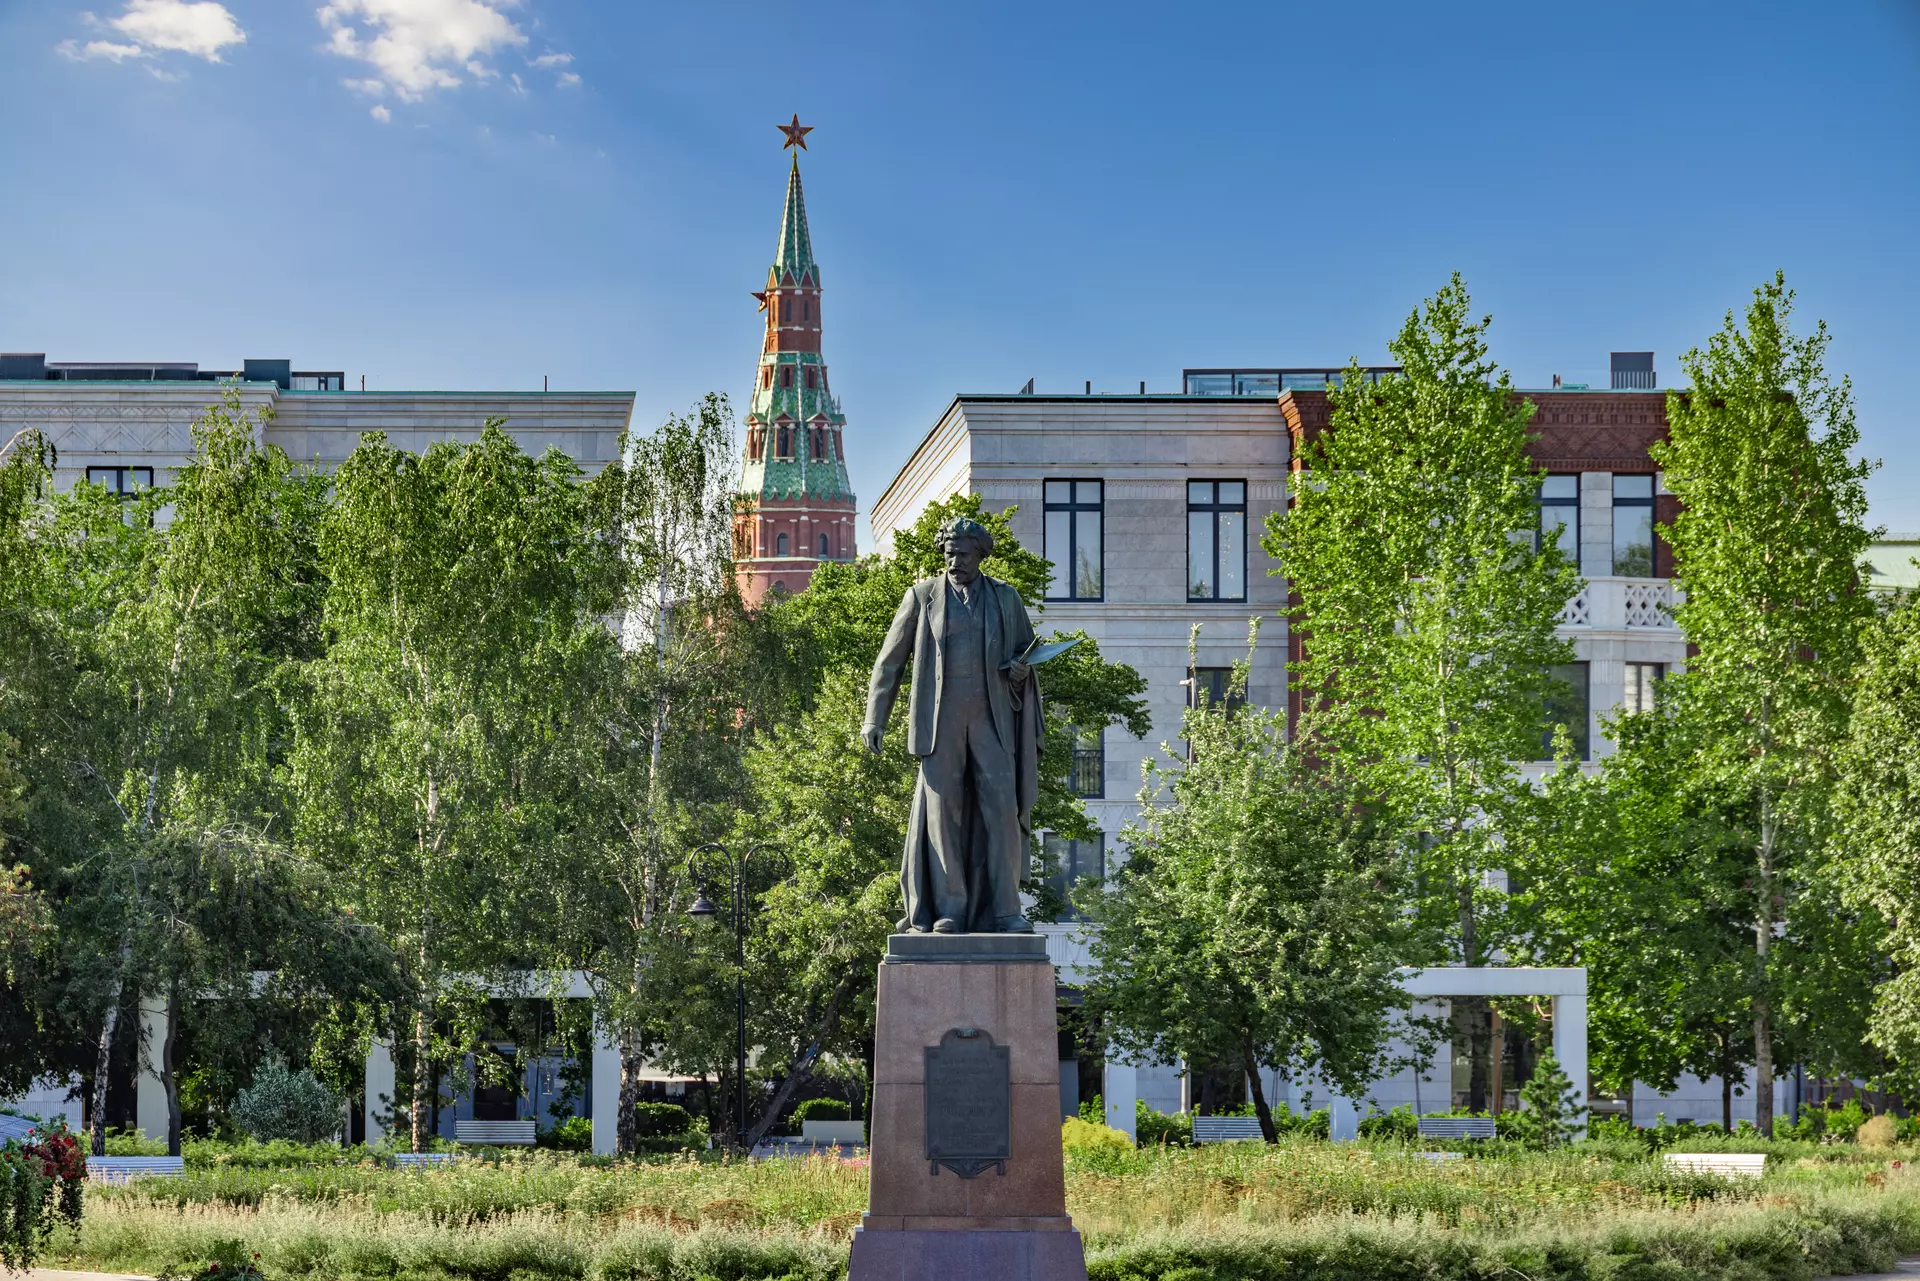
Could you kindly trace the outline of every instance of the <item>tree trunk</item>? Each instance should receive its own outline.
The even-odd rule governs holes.
[[[837,1025],[840,1006],[855,984],[855,975],[849,971],[837,984],[808,1044],[797,1057],[758,1120],[754,1122],[741,1142],[742,1150],[750,1152],[765,1134],[798,1087],[811,1077],[812,1071],[821,1056],[826,1039]]]
[[[167,1029],[161,1048],[161,1072],[167,1100],[168,1116],[168,1155],[181,1156],[182,1124],[176,1058],[176,1049],[181,1009],[179,984],[176,980],[169,984],[167,999]]]
[[[642,1075],[645,1061],[638,1034],[632,1030],[623,1030],[620,1034],[619,1046],[621,1075],[616,1133],[616,1147],[621,1153],[632,1154],[638,1151],[638,1126],[637,1107],[642,1086]]]
[[[1256,1116],[1259,1121],[1264,1141],[1270,1144],[1276,1143],[1278,1136],[1270,1105],[1265,1095],[1259,1064],[1251,1043],[1243,1043],[1243,1063]]]
[[[1753,1005],[1755,1125],[1765,1137],[1772,1138],[1774,1103],[1773,1054],[1769,985],[1769,958],[1775,920],[1773,855],[1776,847],[1778,824],[1771,797],[1763,794],[1761,801],[1761,842],[1758,854],[1758,911],[1755,917],[1755,964],[1756,986]]]
[[[427,1095],[431,1073],[431,1065],[429,1060],[431,1023],[424,993],[415,1011],[412,1042],[414,1059],[410,1098],[410,1150],[416,1153],[425,1151],[424,1143],[427,1137],[423,1124],[427,1113],[429,1101]]]
[[[131,930],[122,934],[116,969],[110,984],[96,1054],[93,1096],[89,1126],[91,1156],[105,1156],[104,1135],[112,1043],[116,1032],[132,951]]]
[[[1730,1135],[1733,1130],[1732,1103],[1733,1097],[1732,1068],[1726,1065],[1721,1072],[1723,1128]]]

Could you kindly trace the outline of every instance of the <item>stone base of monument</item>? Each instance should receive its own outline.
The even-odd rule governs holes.
[[[853,1242],[848,1281],[1086,1281],[1083,1244],[1065,1209],[1054,970],[1039,936],[998,934],[936,935],[894,935],[879,973],[873,1106],[869,1137],[871,1202]]]

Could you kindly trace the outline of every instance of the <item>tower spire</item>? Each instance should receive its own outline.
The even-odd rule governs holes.
[[[803,591],[822,562],[854,559],[856,502],[850,487],[844,453],[844,415],[830,390],[821,344],[820,270],[813,254],[796,151],[790,170],[779,237],[764,291],[753,293],[765,315],[764,339],[747,417],[740,489],[755,501],[736,523],[737,557],[742,595],[756,604],[770,593]],[[779,126],[788,147],[805,148],[806,127],[795,116],[791,124]]]

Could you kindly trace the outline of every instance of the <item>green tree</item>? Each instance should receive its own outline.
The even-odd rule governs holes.
[[[464,1051],[482,1025],[484,991],[465,977],[500,972],[532,954],[528,886],[545,882],[571,817],[569,768],[576,758],[557,736],[588,670],[605,663],[617,640],[600,621],[612,607],[604,545],[590,535],[587,498],[577,466],[556,451],[529,459],[493,418],[472,444],[441,442],[416,457],[371,432],[341,467],[319,540],[327,649],[305,667],[290,768],[300,844],[339,878],[358,918],[377,925],[404,962],[409,990],[410,1096],[407,1111],[415,1151],[426,1141],[436,1061]],[[455,1035],[438,1033],[449,1018]]]
[[[1571,644],[1555,636],[1556,617],[1580,584],[1571,556],[1550,537],[1536,548],[1538,473],[1526,455],[1533,405],[1514,396],[1507,375],[1488,358],[1487,319],[1473,320],[1467,288],[1458,275],[1412,315],[1388,347],[1404,372],[1372,384],[1356,365],[1333,392],[1331,428],[1301,446],[1288,509],[1270,516],[1264,545],[1288,575],[1294,602],[1284,612],[1305,643],[1291,675],[1304,704],[1297,732],[1309,751],[1336,759],[1418,852],[1421,917],[1459,963],[1481,966],[1500,942],[1498,872],[1504,867],[1503,828],[1528,791],[1514,764],[1541,756],[1544,710],[1557,688],[1549,669],[1572,658]],[[1487,1045],[1476,1037],[1474,1081],[1486,1082]]]
[[[1554,1055],[1550,1052],[1540,1057],[1529,1080],[1519,1089],[1521,1111],[1515,1119],[1517,1135],[1522,1141],[1539,1148],[1561,1147],[1579,1132],[1587,1109]]]
[[[1864,663],[1854,690],[1849,736],[1841,757],[1838,809],[1844,820],[1849,907],[1886,922],[1886,966],[1874,975],[1881,980],[1873,997],[1868,1037],[1890,1060],[1885,1076],[1906,1098],[1920,1097],[1920,598],[1909,593],[1866,630]]]
[[[1271,1066],[1294,1076],[1316,1073],[1356,1096],[1388,1066],[1388,1044],[1396,1029],[1420,1030],[1398,1017],[1409,1002],[1396,973],[1412,956],[1411,925],[1401,909],[1405,864],[1392,837],[1337,765],[1308,763],[1286,739],[1284,714],[1242,706],[1232,716],[1215,707],[1189,710],[1183,727],[1191,759],[1155,763],[1142,787],[1140,819],[1123,833],[1130,857],[1109,888],[1082,891],[1098,930],[1090,938],[1094,969],[1086,1004],[1120,1048],[1161,1061],[1232,1065],[1251,1081],[1254,1106],[1267,1142],[1278,1136],[1260,1072]]]
[[[1839,957],[1821,957],[1803,942],[1820,922],[1805,910],[1834,871],[1827,855],[1836,754],[1847,734],[1850,686],[1858,664],[1860,627],[1872,610],[1858,571],[1867,546],[1865,479],[1872,465],[1852,457],[1858,440],[1849,383],[1830,381],[1823,368],[1828,336],[1824,323],[1802,338],[1789,329],[1794,296],[1780,275],[1757,290],[1741,325],[1731,313],[1706,346],[1681,357],[1692,388],[1668,396],[1669,436],[1651,451],[1682,506],[1674,522],[1660,530],[1674,550],[1678,624],[1696,650],[1685,671],[1665,680],[1663,715],[1671,721],[1671,785],[1700,820],[1716,824],[1745,855],[1744,892],[1752,944],[1748,994],[1758,1125],[1771,1134],[1777,1033],[1783,1002],[1797,989],[1803,1024],[1815,1024],[1819,968],[1831,971]]]

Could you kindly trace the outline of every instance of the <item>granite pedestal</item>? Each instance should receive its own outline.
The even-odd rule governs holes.
[[[893,935],[878,981],[874,1096],[869,1143],[871,1182],[869,1209],[854,1237],[848,1281],[1085,1281],[1087,1274],[1081,1238],[1065,1211],[1054,971],[1040,936],[1011,934]]]

